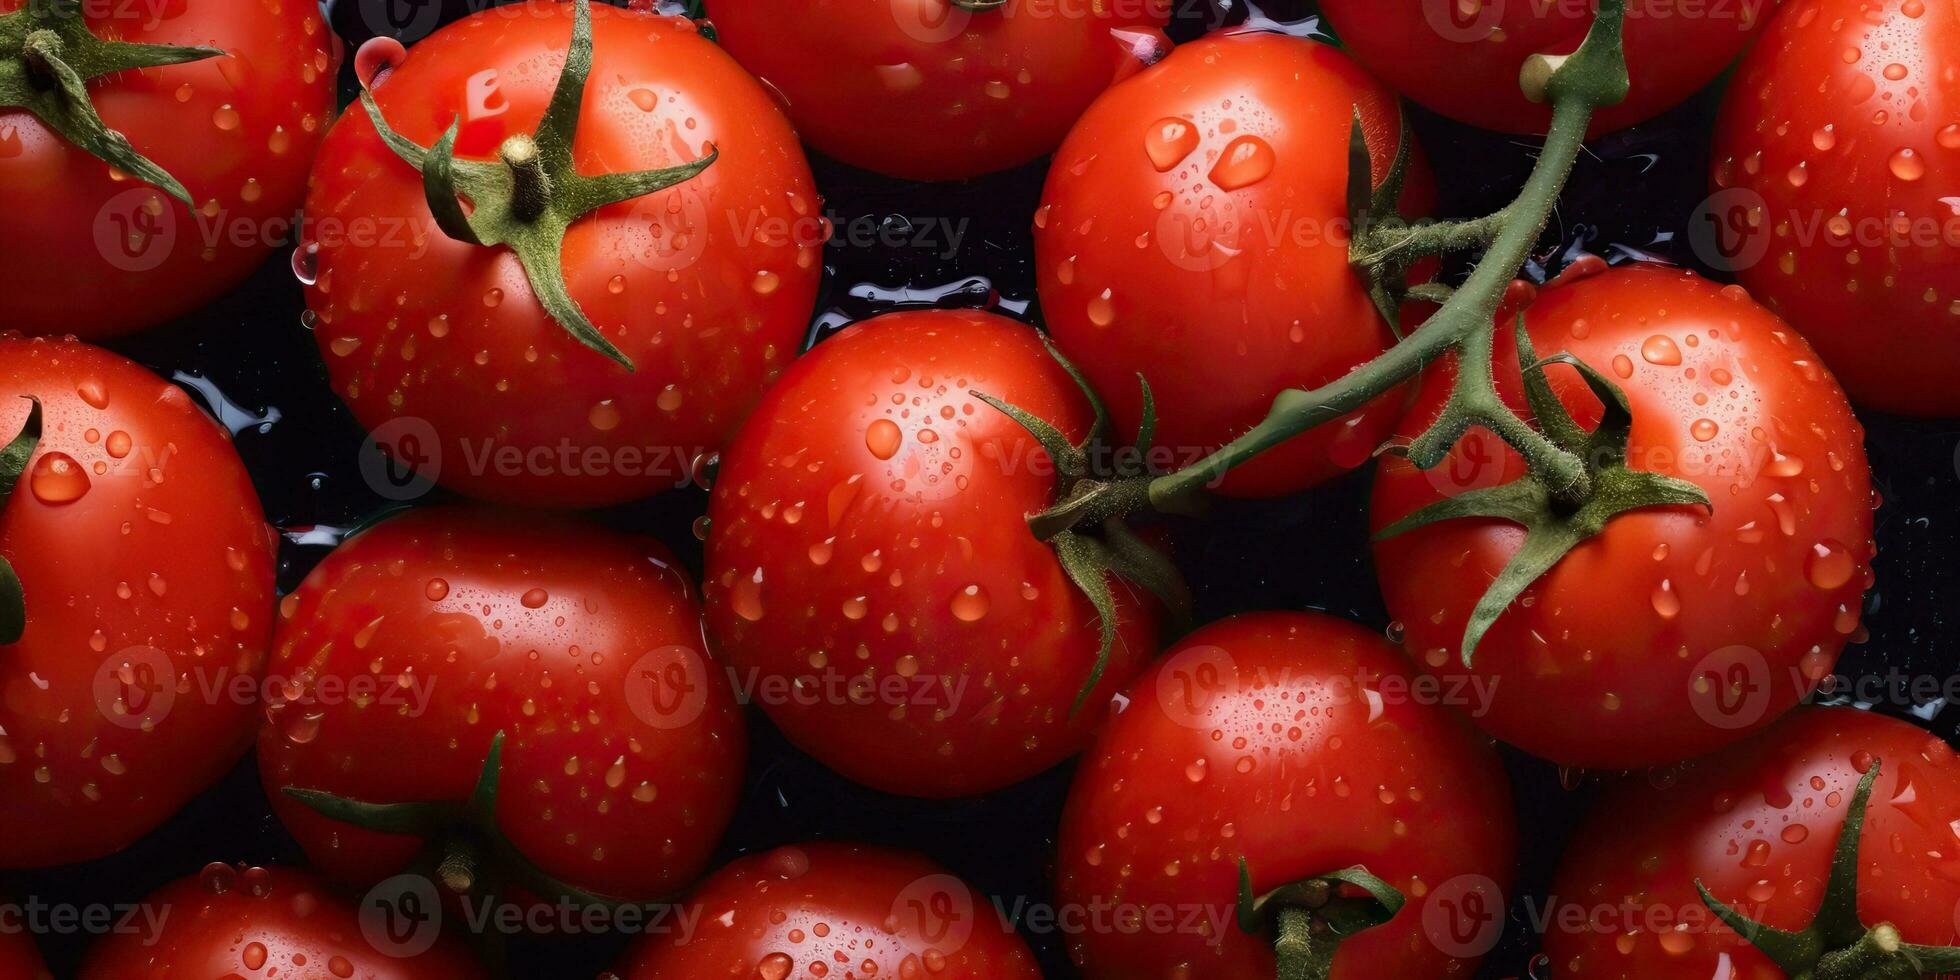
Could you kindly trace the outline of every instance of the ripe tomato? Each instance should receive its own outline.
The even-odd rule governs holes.
[[[1033,536],[1024,518],[1051,505],[1056,483],[1052,462],[1027,430],[969,393],[975,389],[1019,406],[1076,439],[1088,432],[1093,415],[1073,381],[1026,325],[978,312],[931,311],[887,315],[847,329],[800,360],[768,394],[723,459],[711,504],[705,591],[708,629],[717,653],[749,676],[750,694],[797,745],[853,780],[890,792],[941,798],[995,790],[1050,767],[1079,750],[1112,694],[1155,649],[1157,611],[1117,588],[1120,634],[1106,672],[1080,711],[1070,711],[1096,664],[1100,643],[1094,606],[1070,581],[1051,547]]]
[[[78,342],[0,337],[0,439],[13,440],[30,414],[29,394],[43,405],[42,434],[33,458],[0,514],[0,552],[23,583],[27,624],[19,642],[0,646],[0,867],[49,866],[91,859],[116,852],[150,831],[233,766],[249,745],[258,706],[232,686],[258,676],[271,640],[276,540],[229,438],[181,389],[113,354]]]
[[[741,63],[779,91],[801,135],[818,150],[851,165],[910,180],[961,180],[1026,163],[1054,150],[1086,107],[1112,83],[1170,44],[1162,33],[1171,9],[1169,0],[1136,0],[1088,4],[1066,0],[1012,0],[994,10],[971,10],[948,0],[850,0],[816,5],[803,0],[716,0],[707,6],[721,40]],[[876,125],[867,125],[867,111],[877,116]]]
[[[1086,113],[1058,154],[1035,223],[1039,294],[1050,331],[1108,404],[1124,431],[1134,434],[1142,415],[1141,372],[1158,402],[1158,465],[1171,470],[1194,461],[1261,421],[1282,389],[1330,383],[1385,350],[1395,339],[1350,263],[1346,201],[1349,136],[1355,111],[1361,112],[1378,180],[1387,174],[1399,141],[1399,109],[1393,96],[1332,46],[1277,34],[1215,35],[1181,47],[1165,61],[1111,90]],[[1269,497],[1297,491],[1366,463],[1400,413],[1397,394],[1301,437],[1234,472],[1222,485],[1227,493]],[[1428,207],[1430,179],[1417,162],[1404,203],[1412,211]]]
[[[214,863],[198,875],[172,883],[147,898],[140,908],[156,918],[136,918],[134,930],[114,933],[94,946],[78,975],[80,980],[117,980],[139,976],[170,980],[254,975],[371,980],[469,980],[486,974],[456,943],[440,941],[433,931],[396,936],[377,928],[379,922],[330,892],[309,872],[279,867],[238,869]]]
[[[828,966],[839,977],[933,977],[939,980],[1039,980],[1041,975],[1027,946],[1011,928],[998,925],[983,896],[932,863],[911,854],[846,844],[812,843],[744,857],[712,875],[687,901],[700,917],[695,932],[650,935],[633,949],[610,980],[683,980],[720,975],[765,977],[824,976]]]
[[[1596,2],[1445,0],[1323,0],[1320,7],[1344,46],[1391,87],[1435,112],[1474,126],[1514,133],[1543,133],[1551,123],[1550,107],[1527,100],[1519,84],[1525,62],[1535,54],[1571,54],[1593,24]],[[1676,0],[1628,0],[1624,34],[1631,89],[1622,103],[1598,111],[1591,129],[1594,134],[1614,131],[1647,120],[1680,103],[1715,79],[1752,41],[1767,19],[1764,0],[1683,5]]]
[[[31,937],[22,932],[0,930],[0,980],[52,980],[52,975],[45,967]]]
[[[135,44],[211,46],[225,50],[223,57],[101,76],[88,84],[102,121],[185,186],[197,210],[157,187],[116,171],[22,109],[0,108],[0,236],[34,260],[0,262],[0,325],[30,333],[106,338],[156,325],[210,302],[242,281],[291,235],[315,150],[334,116],[339,49],[314,3],[240,4],[223,0],[175,0],[169,3],[90,3],[78,5],[92,33]],[[0,0],[0,17],[19,11],[39,0]]]
[[[582,344],[541,307],[513,250],[464,244],[435,229],[420,175],[383,144],[365,111],[348,112],[323,147],[307,212],[319,230],[316,280],[307,293],[333,386],[370,430],[394,423],[376,437],[443,484],[472,496],[544,506],[597,506],[642,497],[687,481],[692,458],[720,447],[768,382],[800,349],[821,272],[822,219],[810,172],[785,118],[762,87],[688,22],[597,5],[591,11],[595,58],[575,145],[575,163],[587,175],[677,166],[720,152],[708,170],[684,184],[595,211],[571,225],[560,261],[571,296],[599,331],[635,364],[632,372]],[[527,8],[484,10],[419,43],[374,92],[383,116],[398,133],[428,147],[459,119],[458,157],[492,157],[508,136],[529,134],[543,115],[568,51],[575,13],[570,3],[532,2]]]
[[[1911,944],[1954,945],[1960,885],[1951,873],[1953,825],[1960,817],[1960,770],[1951,747],[1914,725],[1853,709],[1802,708],[1766,732],[1687,766],[1676,782],[1659,788],[1636,776],[1609,790],[1571,841],[1551,893],[1587,911],[1587,917],[1556,907],[1544,945],[1555,977],[1655,980],[1782,980],[1785,972],[1707,911],[1694,882],[1754,921],[1785,930],[1802,930],[1816,917],[1846,814],[1862,776],[1879,765],[1859,848],[1857,901],[1863,924],[1892,923]]]
[[[1960,172],[1953,159],[1960,148],[1960,78],[1946,68],[1960,36],[1960,9],[1912,0],[1802,0],[1776,17],[1765,40],[1746,58],[1723,107],[1716,135],[1712,217],[1720,245],[1742,282],[1813,342],[1855,401],[1881,410],[1942,417],[1960,415],[1960,387],[1950,382],[1960,365],[1960,203],[1949,194]]]
[[[1622,386],[1632,410],[1628,466],[1700,485],[1713,508],[1652,508],[1624,514],[1566,556],[1499,617],[1466,669],[1459,653],[1469,615],[1489,585],[1521,547],[1522,527],[1490,518],[1445,521],[1377,542],[1374,552],[1387,606],[1406,629],[1406,647],[1430,672],[1495,684],[1494,698],[1478,724],[1507,742],[1563,765],[1609,768],[1650,767],[1705,753],[1770,723],[1830,670],[1861,614],[1861,596],[1871,583],[1873,493],[1860,427],[1836,384],[1803,340],[1738,287],[1723,288],[1683,271],[1643,265],[1618,269],[1544,291],[1526,313],[1537,356],[1569,352]],[[1378,530],[1446,496],[1523,476],[1524,462],[1496,437],[1474,429],[1439,468],[1425,473],[1398,459],[1384,463],[1375,488],[1371,518]],[[1583,427],[1597,424],[1601,406],[1572,368],[1554,365],[1547,372],[1563,404]],[[1452,381],[1445,369],[1429,379],[1401,431],[1411,437],[1435,420]],[[1500,393],[1522,407],[1512,330],[1505,329],[1496,345]]]
[[[377,834],[326,818],[280,790],[294,786],[370,803],[466,800],[477,781],[494,735],[505,734],[496,820],[509,843],[551,877],[590,893],[631,899],[665,896],[700,874],[734,809],[745,763],[746,733],[726,678],[699,653],[699,608],[686,575],[657,541],[484,509],[415,510],[358,535],[333,552],[286,601],[267,682],[284,688],[259,737],[260,767],[276,811],[316,865],[339,879],[371,883],[403,867],[424,843],[419,838]]]
[[[1089,978],[1269,977],[1276,971],[1272,940],[1244,932],[1231,918],[1243,859],[1258,893],[1359,865],[1404,893],[1409,903],[1392,920],[1343,941],[1334,961],[1333,978],[1434,977],[1472,970],[1503,922],[1501,891],[1511,874],[1516,842],[1508,782],[1493,750],[1460,716],[1412,688],[1410,666],[1390,644],[1358,625],[1314,613],[1260,613],[1215,623],[1187,637],[1136,681],[1127,704],[1084,762],[1069,797],[1058,845],[1058,892],[1066,907],[1133,906],[1143,915],[1202,907],[1202,928],[1086,930],[1071,937],[1071,954]],[[1451,944],[1452,916],[1467,913],[1471,895],[1492,918],[1472,924],[1481,936]]]

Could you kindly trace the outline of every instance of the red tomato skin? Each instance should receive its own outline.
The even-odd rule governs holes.
[[[1556,2],[1492,3],[1478,6],[1478,18],[1468,23],[1452,20],[1450,5],[1434,0],[1324,0],[1320,8],[1346,48],[1393,89],[1441,115],[1481,128],[1521,134],[1545,133],[1551,121],[1550,105],[1529,102],[1519,85],[1525,61],[1537,53],[1568,54],[1576,50],[1591,27],[1596,4]],[[1677,0],[1633,0],[1628,6],[1624,39],[1631,89],[1623,102],[1597,111],[1589,132],[1594,136],[1641,123],[1681,103],[1718,77],[1763,29],[1779,0],[1764,0],[1703,5],[1704,15],[1691,17]]]
[[[0,980],[52,980],[52,974],[47,971],[31,937],[21,932],[10,932],[0,931]]]
[[[1565,766],[1619,769],[1666,764],[1714,750],[1774,721],[1829,671],[1858,621],[1871,576],[1873,494],[1861,427],[1834,381],[1802,338],[1740,290],[1664,267],[1635,265],[1542,291],[1526,315],[1538,357],[1570,352],[1622,386],[1633,410],[1629,464],[1696,483],[1714,508],[1655,508],[1624,514],[1569,554],[1496,621],[1466,670],[1458,653],[1470,611],[1520,546],[1524,531],[1509,522],[1475,519],[1444,522],[1377,542],[1374,551],[1384,596],[1417,663],[1440,677],[1498,685],[1478,724],[1503,741]],[[1449,495],[1522,477],[1523,461],[1494,437],[1475,429],[1440,468],[1423,474],[1401,459],[1385,461],[1374,488],[1371,520],[1377,530]],[[1548,370],[1566,408],[1588,429],[1597,424],[1599,404],[1568,366]],[[1448,365],[1429,379],[1399,434],[1412,438],[1436,418],[1451,379]],[[1501,330],[1496,352],[1500,392],[1516,410],[1522,406],[1511,330]]]
[[[1070,583],[1050,546],[1032,537],[1024,518],[1050,505],[1056,487],[1051,463],[1025,429],[968,393],[975,389],[1019,406],[1079,439],[1094,417],[1078,388],[1026,325],[977,311],[895,313],[849,327],[792,366],[724,456],[711,502],[705,590],[708,632],[717,653],[758,686],[751,694],[796,745],[851,779],[891,793],[948,798],[998,789],[1051,767],[1081,748],[1111,695],[1156,649],[1158,611],[1128,586],[1115,588],[1120,631],[1107,671],[1079,712],[1069,712],[1097,660],[1099,619],[1091,603]],[[885,697],[874,685],[858,698],[826,694],[856,684],[892,684],[906,682]],[[811,698],[770,692],[770,685],[820,686]]]
[[[487,975],[456,943],[441,941],[418,955],[404,956],[397,949],[378,949],[364,934],[362,914],[308,871],[276,867],[231,873],[219,891],[202,874],[171,883],[145,900],[143,907],[163,914],[161,931],[147,930],[113,934],[91,949],[77,980],[124,980],[133,976],[158,980],[200,980],[255,974],[262,965],[270,975],[306,980],[476,980]]]
[[[838,975],[857,977],[933,977],[939,980],[1040,980],[1041,974],[1025,942],[996,916],[987,899],[928,860],[908,853],[843,843],[811,843],[743,857],[707,878],[687,903],[701,915],[692,935],[648,935],[631,950],[616,975],[623,980],[686,980],[714,976],[773,976],[772,968],[786,963],[791,971],[828,962],[839,965]],[[912,901],[945,900],[944,913]]]
[[[1129,688],[1129,700],[1085,759],[1068,799],[1058,844],[1057,890],[1065,907],[1110,903],[1183,908],[1203,902],[1219,931],[1090,929],[1071,937],[1070,953],[1091,980],[1203,977],[1242,980],[1272,976],[1276,967],[1270,943],[1240,931],[1232,917],[1242,857],[1251,869],[1255,892],[1361,864],[1409,896],[1409,904],[1393,921],[1344,941],[1334,963],[1334,980],[1466,976],[1476,961],[1454,959],[1425,937],[1426,900],[1416,884],[1435,890],[1480,874],[1500,889],[1509,884],[1516,844],[1509,784],[1491,745],[1453,711],[1407,697],[1383,699],[1374,709],[1358,689],[1364,679],[1412,677],[1414,672],[1392,645],[1363,627],[1321,613],[1246,614],[1200,629],[1175,646]]]
[[[1960,80],[1943,69],[1960,39],[1960,12],[1951,4],[1800,0],[1774,18],[1764,39],[1743,62],[1723,106],[1716,132],[1713,179],[1716,220],[1728,219],[1739,279],[1812,342],[1858,404],[1883,411],[1930,417],[1960,416],[1960,392],[1951,380],[1960,369],[1960,222],[1950,192],[1960,170],[1950,159],[1960,143]]]
[[[0,262],[0,325],[27,333],[105,339],[154,326],[207,304],[244,280],[291,234],[315,151],[333,118],[340,46],[313,3],[248,6],[222,0],[170,0],[158,3],[85,4],[83,16],[97,34],[132,43],[202,45],[226,49],[226,57],[100,78],[88,84],[103,121],[184,185],[198,206],[197,214],[161,189],[121,176],[22,110],[0,109],[0,238],[30,250],[35,260]],[[0,0],[0,13],[15,12],[32,0]]]
[[[0,438],[11,441],[24,425],[32,393],[43,405],[43,434],[29,467],[0,513],[0,550],[24,584],[27,626],[19,643],[0,647],[0,868],[43,867],[88,860],[119,851],[153,829],[232,767],[249,745],[258,706],[224,693],[223,685],[259,674],[271,642],[276,542],[245,469],[225,432],[181,389],[121,357],[83,343],[0,336]],[[42,480],[64,456],[79,478]]]
[[[1169,45],[1161,33],[1169,18],[1170,0],[1133,0],[1112,4],[1086,4],[1063,0],[1012,0],[998,11],[963,11],[946,0],[848,0],[813,4],[803,0],[717,0],[707,9],[723,43],[738,60],[778,92],[800,134],[813,148],[853,166],[917,182],[960,180],[1021,165],[1053,151],[1089,104],[1111,84],[1142,66],[1135,51]]]
[[[1642,776],[1629,776],[1607,792],[1571,841],[1551,893],[1588,910],[1631,903],[1644,917],[1650,910],[1685,911],[1687,929],[1629,934],[1623,918],[1588,917],[1580,928],[1555,927],[1544,937],[1554,976],[1610,980],[1783,980],[1784,972],[1704,910],[1694,880],[1751,918],[1785,930],[1801,930],[1815,918],[1851,797],[1875,759],[1883,765],[1872,794],[1860,852],[1859,908],[1864,924],[1894,923],[1907,942],[1948,947],[1958,940],[1953,909],[1960,906],[1960,886],[1952,873],[1952,822],[1960,818],[1960,770],[1950,746],[1915,725],[1854,709],[1805,707],[1755,737],[1687,766],[1674,784],[1659,789]]]
[[[746,732],[724,674],[700,655],[699,610],[690,581],[665,548],[651,539],[619,536],[583,525],[485,509],[414,510],[354,537],[329,556],[285,602],[270,677],[319,697],[274,710],[259,736],[260,768],[275,811],[318,867],[336,879],[367,884],[397,872],[422,846],[419,839],[370,833],[320,816],[279,791],[293,785],[374,803],[466,799],[478,779],[492,736],[506,733],[498,821],[517,850],[557,879],[601,895],[646,899],[671,894],[699,875],[735,808],[746,759]],[[699,694],[663,709],[635,700],[633,688],[670,661],[643,659],[667,649],[685,649],[686,682]],[[425,710],[406,699],[363,706],[351,697],[327,699],[327,681],[390,690],[402,676],[428,685]]]
[[[1158,407],[1158,464],[1173,470],[1195,461],[1264,420],[1276,396],[1286,388],[1323,386],[1385,351],[1395,340],[1350,264],[1346,204],[1347,146],[1354,113],[1359,106],[1379,181],[1393,161],[1399,136],[1399,110],[1393,95],[1332,46],[1277,34],[1211,35],[1178,48],[1170,58],[1112,89],[1086,113],[1056,157],[1035,222],[1038,287],[1049,331],[1109,406],[1124,433],[1135,435],[1143,412],[1139,372],[1149,380]],[[1267,497],[1297,492],[1364,465],[1399,416],[1404,398],[1398,391],[1236,469],[1221,485],[1229,495]],[[1433,202],[1433,185],[1417,148],[1403,202],[1405,213],[1422,215]],[[1166,126],[1188,126],[1183,141],[1162,138]],[[1252,156],[1242,167],[1219,162],[1240,151]]]
[[[634,373],[580,344],[538,305],[514,252],[455,242],[434,227],[420,176],[385,147],[364,111],[347,112],[322,149],[306,211],[320,229],[375,227],[389,237],[364,243],[349,235],[319,240],[317,280],[306,292],[332,385],[369,431],[399,419],[426,422],[440,448],[439,482],[473,497],[543,507],[593,507],[644,497],[689,481],[691,460],[721,447],[766,385],[800,349],[821,273],[822,215],[810,172],[786,120],[763,89],[689,22],[594,5],[595,62],[574,152],[581,173],[596,174],[682,165],[719,146],[718,161],[690,182],[589,214],[569,229],[562,265],[572,295],[596,327],[636,365]],[[374,94],[395,130],[426,147],[459,119],[458,157],[489,160],[507,136],[531,133],[544,112],[570,42],[573,5],[535,2],[520,15],[503,8],[476,13],[419,43]],[[498,463],[498,452],[526,454],[514,466]]]

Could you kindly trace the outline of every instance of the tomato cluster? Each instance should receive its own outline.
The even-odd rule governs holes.
[[[1224,26],[1160,0],[525,0],[470,8],[404,47],[381,3],[0,0],[0,524],[0,977],[559,977],[951,980],[1554,977],[1852,979],[1960,973],[1960,776],[1928,708],[1840,690],[1840,657],[1897,674],[1920,666],[1874,639],[1882,482],[1913,471],[1865,442],[1960,414],[1960,198],[1940,196],[1960,154],[1960,5],[1917,0],[1490,2],[1322,0],[1315,18]],[[1012,215],[1027,230],[978,243],[1021,264],[1027,292],[960,309],[891,283],[838,288],[839,198],[865,189]],[[1583,148],[1640,155],[1659,131],[1711,160],[1705,199],[1644,250],[1548,248],[1547,229]],[[260,445],[285,415],[243,410],[202,372],[208,350],[269,341],[293,348],[250,373],[332,437],[309,490],[359,482],[343,512],[294,502]],[[1433,220],[1481,193],[1471,155],[1538,133],[1521,193],[1488,216]],[[821,305],[898,295],[865,317]]]

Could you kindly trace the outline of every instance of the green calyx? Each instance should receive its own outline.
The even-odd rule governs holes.
[[[1008,0],[952,0],[952,5],[961,9],[973,12],[987,12],[1001,9],[1007,5]]]
[[[1331,976],[1333,960],[1341,942],[1359,932],[1390,922],[1407,902],[1403,893],[1358,865],[1285,885],[1261,896],[1253,893],[1250,865],[1241,858],[1236,914],[1237,927],[1246,934],[1271,937],[1277,960],[1276,980],[1326,980]]]
[[[1157,598],[1181,628],[1190,620],[1191,596],[1172,560],[1139,538],[1124,522],[1122,513],[1111,512],[1094,520],[1077,522],[1038,536],[1049,542],[1070,581],[1088,598],[1099,615],[1100,643],[1097,659],[1071,707],[1071,716],[1079,712],[1105,675],[1118,638],[1118,620],[1112,576],[1137,584]],[[1016,406],[977,390],[969,393],[1011,418],[1037,440],[1052,461],[1057,477],[1056,498],[1060,506],[1111,485],[1146,478],[1156,422],[1155,402],[1148,381],[1139,375],[1143,406],[1137,442],[1131,451],[1119,451],[1110,444],[1111,425],[1106,407],[1078,369],[1043,335],[1044,346],[1074,379],[1094,410],[1094,422],[1082,442],[1073,442],[1054,425]]]
[[[0,452],[0,510],[4,508],[24,474],[38,444],[42,433],[42,404],[31,395],[23,396],[32,404],[22,429]],[[0,646],[18,642],[24,633],[26,622],[25,599],[23,586],[11,565],[4,556],[0,556]]]
[[[193,204],[188,190],[167,171],[138,152],[121,133],[107,127],[99,115],[87,88],[88,81],[121,72],[189,63],[224,55],[222,50],[206,47],[139,44],[101,39],[91,32],[82,14],[80,0],[30,0],[17,11],[0,15],[0,108],[23,109],[70,142],[119,171],[160,188],[188,206]]]
[[[433,147],[422,147],[391,129],[370,92],[361,93],[362,106],[389,149],[422,175],[429,207],[440,230],[457,241],[488,247],[505,246],[518,256],[533,292],[549,316],[581,343],[632,371],[634,364],[593,325],[569,293],[562,267],[563,242],[570,225],[593,211],[667,189],[699,175],[717,160],[718,150],[691,164],[647,171],[589,176],[578,173],[572,159],[586,85],[594,64],[590,0],[575,0],[575,26],[565,64],[546,112],[534,134],[513,136],[500,147],[497,162],[457,159],[453,153],[459,119]]]
[[[1886,922],[1867,928],[1858,914],[1858,862],[1871,793],[1882,764],[1875,759],[1855,791],[1834,851],[1830,874],[1817,915],[1803,931],[1790,932],[1754,922],[1714,896],[1698,879],[1696,885],[1705,904],[1723,922],[1775,963],[1792,980],[1916,980],[1923,977],[1950,975],[1960,970],[1960,948],[1923,946],[1905,943],[1896,927]]]
[[[1686,481],[1629,468],[1626,463],[1632,416],[1624,392],[1603,374],[1566,353],[1537,361],[1521,315],[1516,320],[1517,347],[1527,400],[1539,427],[1533,429],[1500,401],[1491,374],[1493,327],[1474,331],[1458,349],[1455,388],[1439,419],[1408,447],[1397,450],[1422,470],[1444,463],[1452,446],[1475,424],[1496,433],[1526,458],[1530,472],[1514,483],[1466,492],[1417,511],[1379,532],[1378,541],[1439,522],[1469,518],[1497,518],[1526,527],[1526,541],[1476,605],[1466,626],[1460,654],[1466,667],[1471,665],[1477,644],[1512,602],[1575,547],[1600,533],[1612,519],[1631,511],[1655,507],[1712,505],[1700,487]],[[1553,392],[1545,368],[1555,362],[1575,368],[1604,408],[1599,426],[1588,433],[1576,423]]]

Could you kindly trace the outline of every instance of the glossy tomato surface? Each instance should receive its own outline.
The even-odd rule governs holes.
[[[1903,0],[1796,0],[1778,14],[1731,84],[1717,130],[1708,243],[1752,291],[1811,340],[1857,403],[1884,411],[1939,417],[1960,416],[1960,389],[1951,380],[1960,369],[1960,200],[1950,195],[1960,172],[1960,80],[1950,62],[1960,39],[1960,11],[1953,4]]]
[[[1960,939],[1953,910],[1960,905],[1960,884],[1951,873],[1953,822],[1960,819],[1960,769],[1951,746],[1918,726],[1849,708],[1802,708],[1760,735],[1685,767],[1672,784],[1656,786],[1635,774],[1607,792],[1572,841],[1552,891],[1589,912],[1583,919],[1567,911],[1544,939],[1551,969],[1544,976],[1615,980],[1783,980],[1785,972],[1706,911],[1695,882],[1754,921],[1785,930],[1802,930],[1816,915],[1851,800],[1864,773],[1879,765],[1859,851],[1858,904],[1863,925],[1892,923],[1909,943],[1948,947]]]
[[[714,0],[706,10],[731,54],[779,92],[799,132],[815,149],[850,164],[903,179],[933,181],[963,179],[1017,166],[1053,151],[1078,116],[1105,89],[1169,47],[1162,31],[1169,17],[1170,0],[1083,3],[1076,0],[1011,0],[992,9],[974,9],[951,0]]]
[[[47,971],[31,937],[21,931],[0,931],[0,980],[52,980],[52,974]]]
[[[0,551],[23,582],[26,628],[19,642],[0,647],[0,867],[36,867],[96,858],[121,849],[162,822],[218,778],[246,751],[258,709],[254,680],[265,661],[272,630],[274,538],[229,437],[182,390],[119,356],[83,343],[0,336],[0,437],[11,441],[28,418],[28,394],[43,404],[42,436],[26,471],[0,514]]]
[[[1057,892],[1068,907],[1131,907],[1179,927],[1087,930],[1070,938],[1071,957],[1095,980],[1256,979],[1276,972],[1271,939],[1243,932],[1234,919],[1241,861],[1250,869],[1256,896],[1307,878],[1361,866],[1402,892],[1409,902],[1393,920],[1342,941],[1332,967],[1335,980],[1444,978],[1469,971],[1493,943],[1500,923],[1455,921],[1471,903],[1495,916],[1511,874],[1516,835],[1508,782],[1488,741],[1435,693],[1420,693],[1410,681],[1416,674],[1393,646],[1365,627],[1319,613],[1254,613],[1206,626],[1174,647],[1127,692],[1128,702],[1078,770],[1057,844]]]
[[[1577,50],[1593,23],[1597,3],[1486,0],[1324,0],[1319,6],[1346,48],[1393,89],[1438,113],[1471,125],[1513,133],[1542,133],[1550,126],[1551,108],[1526,99],[1519,81],[1527,60],[1536,54],[1565,55]],[[1646,120],[1680,103],[1716,78],[1759,34],[1778,0],[1684,3],[1677,0],[1629,0],[1623,34],[1631,89],[1624,100],[1595,114],[1593,134],[1612,132]]]
[[[1387,349],[1395,339],[1350,263],[1346,196],[1349,134],[1359,110],[1379,181],[1397,154],[1401,115],[1394,97],[1331,45],[1275,34],[1209,35],[1111,91],[1090,109],[1059,152],[1034,220],[1038,280],[1044,316],[1058,343],[1107,401],[1126,434],[1135,434],[1143,409],[1140,373],[1151,385],[1158,409],[1157,464],[1171,470],[1195,461],[1263,420],[1281,390],[1324,386]],[[1390,430],[1404,402],[1391,394],[1346,418],[1329,424],[1234,472],[1222,485],[1227,493],[1266,497],[1296,492],[1361,466]],[[1418,149],[1404,203],[1412,217],[1425,212],[1434,195]]]
[[[687,901],[701,914],[698,931],[686,937],[677,932],[641,941],[614,975],[621,980],[686,980],[714,976],[806,976],[936,978],[947,980],[1040,980],[1042,975],[1024,941],[994,915],[983,895],[928,860],[908,853],[837,842],[783,847],[745,857],[716,872]]]
[[[799,360],[769,394],[722,461],[711,504],[706,576],[707,622],[716,654],[756,679],[750,695],[799,746],[851,779],[894,793],[941,798],[998,789],[1054,765],[1079,750],[1111,695],[1155,649],[1157,613],[1130,588],[1116,589],[1120,633],[1106,671],[1079,711],[1070,711],[1093,673],[1100,641],[1095,608],[1069,580],[1051,546],[1033,537],[1025,517],[1048,506],[1056,491],[1053,464],[1028,431],[972,394],[981,391],[1024,409],[1078,439],[1093,418],[1079,389],[1028,326],[977,312],[896,313],[852,327]]]
[[[456,943],[442,941],[435,927],[391,935],[351,903],[330,891],[309,872],[286,868],[234,868],[218,863],[147,898],[143,906],[153,918],[133,918],[131,929],[111,935],[96,946],[78,974],[78,980],[122,980],[138,976],[163,980],[200,980],[254,976],[346,980],[473,980],[487,975]]]
[[[657,541],[492,509],[415,510],[356,536],[332,554],[282,606],[282,622],[268,675],[285,695],[269,714],[259,740],[259,764],[275,810],[318,867],[339,878],[368,884],[401,869],[423,845],[417,838],[371,833],[321,816],[280,792],[294,786],[370,803],[466,800],[477,781],[493,736],[505,735],[497,816],[504,834],[523,856],[560,881],[594,894],[652,899],[680,889],[703,869],[734,808],[747,742],[726,676],[700,654],[699,608],[688,576]]]
[[[346,114],[324,145],[306,212],[321,230],[308,302],[334,389],[385,448],[426,477],[473,496],[537,506],[587,507],[640,498],[688,482],[694,458],[721,447],[765,385],[796,354],[813,304],[826,232],[806,161],[784,117],[761,86],[687,21],[594,5],[594,63],[574,152],[577,169],[589,175],[674,167],[720,152],[706,172],[678,186],[596,211],[569,228],[561,263],[571,295],[599,331],[635,364],[634,372],[583,346],[543,311],[514,252],[457,242],[434,228],[420,175],[384,145],[364,111]],[[533,132],[554,90],[574,26],[571,3],[535,2],[472,15],[416,45],[374,92],[384,116],[399,133],[426,147],[457,121],[460,158],[491,159],[507,137]]]
[[[115,171],[21,109],[0,108],[0,235],[14,255],[0,265],[0,329],[100,339],[151,327],[200,307],[241,283],[272,251],[291,238],[315,151],[335,115],[334,89],[340,46],[312,2],[238,3],[233,0],[169,0],[162,2],[81,4],[82,13],[94,34],[130,43],[216,47],[227,53],[203,61],[103,76],[87,86],[103,122],[185,186],[196,206],[194,211],[166,192]],[[39,0],[0,0],[1,15]]]
[[[1524,315],[1539,358],[1569,352],[1621,387],[1633,412],[1628,466],[1689,481],[1704,490],[1713,511],[1687,506],[1628,512],[1579,545],[1499,616],[1466,669],[1459,652],[1470,611],[1523,543],[1522,526],[1488,518],[1441,522],[1377,542],[1374,552],[1383,592],[1410,654],[1442,678],[1475,678],[1496,687],[1489,711],[1477,720],[1488,731],[1528,752],[1570,767],[1626,768],[1674,762],[1712,750],[1771,723],[1826,676],[1860,621],[1863,594],[1873,583],[1873,494],[1861,427],[1832,377],[1802,338],[1738,287],[1721,287],[1685,271],[1634,265],[1546,289]],[[1438,468],[1422,473],[1403,460],[1385,460],[1374,489],[1373,524],[1379,530],[1440,499],[1523,476],[1524,462],[1496,437],[1474,429]],[[1582,426],[1596,426],[1601,406],[1572,367],[1553,365],[1547,371],[1561,401]],[[1452,381],[1446,369],[1432,375],[1401,430],[1412,437],[1436,418]],[[1503,330],[1497,353],[1500,391],[1521,407],[1512,330]]]

